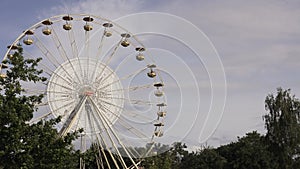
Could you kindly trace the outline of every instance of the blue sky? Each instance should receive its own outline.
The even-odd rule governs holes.
[[[264,100],[267,94],[275,92],[277,87],[290,88],[295,95],[300,97],[300,80],[297,75],[300,68],[300,13],[299,9],[300,3],[296,0],[267,0],[263,1],[257,0],[250,1],[230,0],[226,1],[216,0],[194,0],[186,1],[182,0],[166,1],[145,1],[131,0],[127,1],[119,0],[92,0],[70,1],[66,0],[36,1],[30,0],[26,1],[6,0],[0,1],[0,22],[2,23],[0,29],[0,54],[3,56],[8,45],[24,30],[38,21],[45,18],[63,13],[89,13],[105,17],[110,19],[114,19],[138,12],[162,12],[169,13],[184,18],[193,24],[205,33],[215,47],[223,64],[226,76],[227,88],[227,96],[225,108],[222,118],[217,129],[207,142],[216,145],[226,143],[235,140],[236,136],[240,136],[253,130],[257,130],[263,133],[264,131],[262,116],[265,112],[264,107]],[[196,145],[198,139],[192,136],[187,139]],[[200,131],[196,126],[191,133],[192,135]],[[193,67],[193,73],[197,74],[197,69]],[[202,65],[193,65],[197,67]]]

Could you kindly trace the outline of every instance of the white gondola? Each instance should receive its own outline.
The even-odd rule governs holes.
[[[156,76],[155,70],[154,72],[151,68],[150,72],[147,73],[148,77],[153,78]]]
[[[88,24],[84,25],[84,30],[87,31],[91,31],[93,29],[92,25]]]
[[[113,24],[111,23],[105,23],[104,22],[103,27],[105,27],[104,34],[104,36],[108,37],[112,36],[112,31],[108,30],[112,27],[113,27]]]
[[[139,61],[141,61],[145,59],[145,55],[144,57],[143,53],[139,53],[136,55],[136,59]]]
[[[47,27],[48,26],[53,24],[53,22],[48,19],[41,22],[43,23],[41,24],[45,25],[46,25],[46,26],[42,31],[44,35],[49,35],[53,32],[52,31],[51,29]]]
[[[155,122],[154,126],[159,127],[165,126],[164,125],[164,123],[160,122],[156,123]]]
[[[112,36],[112,32],[107,30],[105,30],[104,33],[105,36],[108,37]]]
[[[29,38],[25,38],[23,41],[24,44],[27,45],[32,45],[34,41],[33,40],[33,39],[28,37]]]
[[[167,111],[161,111],[157,112],[157,115],[160,117],[165,117],[167,113],[165,112]]]
[[[164,103],[160,103],[156,105],[159,107],[163,107],[168,106]]]
[[[63,29],[67,30],[67,31],[72,29],[72,25],[68,23],[63,25]]]
[[[50,28],[47,27],[42,30],[42,31],[44,35],[50,35],[52,32]]]
[[[160,97],[162,97],[164,95],[163,91],[162,91],[158,89],[154,92],[155,96]]]
[[[123,47],[128,47],[130,45],[129,41],[125,39],[125,40],[122,41],[121,44]]]
[[[13,54],[9,54],[6,56],[10,59],[14,58],[13,57]]]
[[[154,135],[158,137],[162,137],[163,136],[163,132],[161,131],[156,131],[155,130]]]
[[[2,73],[0,75],[1,78],[6,78],[8,76],[6,74]]]
[[[2,62],[1,67],[3,69],[7,69],[8,67],[8,65],[7,64],[3,64]]]
[[[16,45],[9,45],[11,46],[8,46],[6,47],[12,50],[16,50],[20,48]]]

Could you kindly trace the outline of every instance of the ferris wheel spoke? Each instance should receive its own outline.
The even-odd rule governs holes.
[[[156,71],[159,79],[160,81],[160,82],[164,83],[161,73],[162,72],[158,69],[155,69],[158,71]]]
[[[80,137],[80,151],[82,152],[86,151],[86,135],[85,134],[81,134]],[[84,157],[80,157],[80,159],[79,163],[80,169],[84,169],[85,167],[85,162],[83,158]]]
[[[72,81],[73,79],[68,78],[70,77],[64,77],[56,72],[52,70],[48,67],[45,65],[41,63],[40,66],[41,64],[41,69],[42,67],[44,71],[45,70],[48,75],[51,76],[55,75],[65,82],[69,85],[71,86],[72,83],[77,84],[77,83]]]
[[[46,93],[46,91],[44,90],[35,89],[29,88],[23,88],[25,93],[28,94],[41,94],[45,95]]]
[[[142,157],[143,158],[147,157],[152,151],[155,145],[153,139],[154,139],[154,135],[152,135],[152,138],[150,143],[151,145],[148,150]]]
[[[53,53],[46,47],[47,45],[42,42],[38,36],[34,35],[34,36],[36,40],[35,44],[36,46],[39,50],[48,60],[48,62],[49,60],[51,64],[56,68],[60,65],[59,61],[55,58]]]
[[[49,68],[49,67],[42,63],[39,63],[39,64],[43,71],[43,73],[46,73],[49,77],[49,79],[54,72]]]
[[[73,56],[77,58],[79,66],[81,77],[84,77],[83,73],[81,59],[80,61],[78,50],[78,46],[75,38],[73,29],[72,28],[69,32],[68,30],[68,35],[70,43],[72,50]]]
[[[144,120],[145,121],[149,122],[147,123],[151,123],[156,119],[152,119],[140,113],[136,113],[135,111],[123,111],[123,113],[127,113],[126,114],[131,116],[132,117],[137,117]],[[110,104],[108,104],[115,107],[120,108],[118,105]],[[122,113],[120,116],[125,118],[125,117]],[[118,117],[114,112],[113,115],[116,115],[114,116]],[[104,105],[103,105],[104,107],[106,106]]]
[[[110,97],[102,97],[103,100],[108,99],[124,100],[125,101],[129,103],[129,104],[144,105],[153,105],[157,104],[155,102],[147,101],[139,99],[128,99],[121,97],[123,98],[118,97],[114,97],[108,96]]]
[[[125,114],[129,116],[131,117],[135,117],[143,120],[149,123],[151,123],[156,120],[140,113],[138,113],[134,111],[126,111],[122,112],[125,113],[120,115],[123,116],[124,116],[125,119]]]
[[[113,57],[120,46],[120,45],[122,41],[122,39],[121,39],[114,48],[112,52],[108,57],[104,64],[104,66],[99,74],[99,76],[97,77],[95,81],[97,82],[99,79],[100,78],[101,78],[103,74],[105,69],[106,69],[110,62]],[[104,56],[103,59],[105,58]]]
[[[103,90],[108,87],[112,85],[113,84],[120,82],[121,80],[125,80],[141,72],[142,72],[148,68],[142,68],[144,69],[137,70],[137,71],[130,74],[126,76],[120,78],[116,80],[109,83],[102,83],[109,78],[107,77],[104,79],[100,81],[97,82],[96,80],[96,83],[101,84],[101,83],[106,85],[97,87],[97,90]]]
[[[101,54],[103,45],[104,43],[104,37],[105,37],[104,33],[106,30],[106,28],[105,28],[103,33],[101,37],[101,39],[99,45],[97,49],[97,53],[96,56],[99,56],[99,58],[96,64],[96,66],[93,72],[92,76],[92,80],[95,78],[97,69],[103,58],[102,59],[100,58],[102,56],[103,57],[105,56]],[[103,72],[99,73],[102,74],[102,73]],[[97,82],[97,79],[96,80]]]
[[[117,89],[109,90],[104,90],[104,92],[113,92],[111,93],[115,92],[124,91],[130,92],[128,91],[134,91],[143,89],[147,89],[153,86],[152,84],[146,84],[144,85],[132,86],[128,88]]]
[[[84,115],[83,111],[79,111],[77,116],[78,116],[76,124],[74,124],[75,127],[73,128],[78,129],[79,127],[79,125],[80,119],[85,118],[81,116],[85,116]]]
[[[131,104],[142,105],[155,105],[155,103],[154,102],[141,100],[133,99],[130,100],[129,98],[128,100],[125,101],[127,101]]]
[[[94,131],[98,131],[97,130],[95,127],[95,121],[98,121],[93,117],[95,117],[93,113],[93,111],[90,106],[89,102],[87,101],[85,105],[85,108],[87,116],[88,122],[90,124],[88,124],[91,128],[92,132]],[[94,136],[92,133],[91,138],[91,140],[94,140]],[[101,132],[100,130],[99,132]]]
[[[105,132],[109,139],[112,145],[117,153],[117,157],[118,157],[121,163],[124,168],[127,168],[126,164],[123,159],[121,153],[120,153],[118,148],[113,138],[112,137],[111,132],[112,132],[110,127],[109,127],[110,125],[106,120],[105,116],[99,108],[93,101],[91,98],[89,98],[91,101],[101,122],[103,127],[104,127]],[[117,168],[119,168],[118,166],[117,164]],[[113,155],[112,158],[114,158]]]
[[[36,36],[37,42],[35,43],[36,45],[43,54],[52,64],[55,68],[58,68],[60,64],[59,62],[53,54],[53,53],[48,50],[45,44],[43,44],[43,42],[37,37]],[[62,67],[62,69],[66,74],[69,78],[73,79],[69,72],[62,66],[61,69]],[[47,67],[47,69],[51,71],[52,73],[53,71],[49,68]],[[57,75],[59,75],[56,72],[54,73]],[[44,64],[42,66],[46,67]],[[59,77],[61,77],[60,74]],[[62,79],[64,79],[63,77]]]
[[[119,48],[122,41],[122,37],[118,43],[117,43],[112,52],[104,63],[106,64],[104,65],[109,65],[113,57],[116,53]],[[105,58],[104,56],[103,59]]]
[[[82,83],[81,79],[78,75],[76,70],[75,69],[73,64],[70,60],[66,52],[66,50],[62,44],[55,30],[52,25],[53,35],[55,36],[51,36],[53,41],[55,44],[58,51],[60,55],[66,63],[67,60],[68,62],[69,63],[74,74],[76,79],[77,79],[79,83]]]
[[[59,94],[63,94],[61,97],[69,97],[69,96],[70,95],[73,94],[69,91],[59,91],[51,90],[53,91],[48,90],[46,94],[45,92],[45,95],[47,95],[47,93]],[[68,96],[65,96],[67,95],[68,95]]]
[[[51,75],[51,71],[48,71],[51,69],[46,66],[41,62],[40,61],[39,66],[41,67],[41,71],[42,69],[44,74],[45,72],[50,78]],[[34,58],[33,55],[29,52],[25,50],[23,50],[23,56],[27,58]]]
[[[43,119],[44,119],[49,116],[53,114],[50,112],[47,113],[39,117],[35,117],[37,118],[31,120],[30,122],[29,120],[29,124],[33,124]]]
[[[89,78],[89,74],[90,60],[90,55],[89,50],[90,46],[89,31],[85,31],[85,36],[84,51],[84,55],[87,59],[87,64],[84,76],[85,78],[86,76],[86,80],[88,84],[90,82]]]
[[[141,131],[137,129],[131,125],[122,118],[119,118],[120,121],[119,121],[121,125],[127,129],[128,131],[132,131],[133,134],[140,138],[147,138],[147,136]],[[110,110],[110,109],[105,106],[103,106],[104,111],[108,111],[115,116],[118,117],[118,115]],[[134,131],[136,132],[133,132]]]
[[[137,146],[137,145],[132,144],[126,140],[122,139],[124,140],[121,141],[129,147],[127,148],[129,153],[131,154],[132,158],[137,159],[138,159],[142,156],[142,154],[136,150]],[[138,165],[139,164],[139,160],[135,163]],[[129,167],[130,168],[133,166]]]
[[[120,106],[107,101],[100,98],[100,100],[99,98],[100,102],[114,107],[118,108],[123,110],[124,108]],[[134,112],[130,112],[136,116],[139,116],[144,118],[149,121],[153,121],[153,119],[148,118],[145,116],[141,116],[143,115]],[[124,111],[122,112],[126,112],[128,111]]]
[[[101,56],[103,46],[104,42],[104,36],[105,38],[104,32],[101,37],[101,39],[99,45],[97,49],[97,52],[96,56],[99,57],[97,56]],[[106,29],[106,27],[104,30],[105,33]],[[99,61],[101,60],[100,58]]]
[[[59,99],[51,100],[50,100],[46,102],[37,104],[34,106],[38,106],[39,107],[48,105],[50,103],[64,101],[75,101],[75,99],[70,100],[70,98],[68,97]]]
[[[106,103],[110,103],[110,102],[106,100],[109,99],[123,100],[129,103],[129,104],[144,105],[153,105],[157,104],[155,102],[147,101],[139,99],[128,99],[121,97],[114,97],[108,96],[110,97],[103,97],[99,98],[102,99],[100,100]]]
[[[103,33],[101,37],[101,39],[99,45],[97,49],[97,53],[96,56],[98,57],[103,56],[101,55],[104,42],[104,37],[105,37],[104,33]],[[98,63],[102,60],[100,58],[99,58],[97,63]],[[104,31],[107,29],[105,27],[105,30]]]
[[[111,151],[110,148],[107,148],[109,147],[102,136],[100,136],[102,140],[102,144],[103,144],[107,147],[106,149],[106,150],[109,154],[110,157],[113,161],[115,167],[117,167],[117,169],[121,169],[120,168],[115,157]],[[103,148],[102,153],[103,153],[108,167],[111,168],[110,164],[111,166],[111,164],[108,160],[105,152]],[[121,159],[120,161],[120,156],[119,155],[115,155],[118,157],[118,161],[119,161],[122,163]],[[123,163],[122,166],[124,167]]]
[[[123,110],[123,107],[112,103],[100,98],[98,98],[100,102],[108,105],[113,106],[115,107]]]
[[[62,44],[58,35],[56,32],[55,28],[52,26],[51,26],[53,34],[52,32],[51,36],[52,40],[60,56],[63,60],[64,62],[68,60],[68,57],[64,48],[64,45]]]
[[[85,97],[82,97],[78,104],[76,105],[72,111],[63,125],[63,126],[60,130],[59,134],[62,136],[64,136],[69,130],[72,126],[76,118],[75,118],[81,110],[85,104],[87,99],[87,96],[83,96]]]
[[[96,162],[98,169],[100,168],[104,168],[104,163],[102,158],[101,149],[102,151],[102,146],[101,144],[97,144],[99,143],[97,142],[92,144],[95,146],[96,146],[97,153],[95,154]],[[108,163],[108,162],[107,158],[105,154],[103,154],[103,157],[106,163],[107,165]],[[110,167],[108,164],[109,169],[110,169]]]
[[[137,167],[134,165],[131,166],[127,169],[137,169],[139,168],[135,168]],[[142,161],[140,161],[136,163],[137,166],[140,165]]]
[[[69,100],[65,100],[70,103],[65,103],[65,104],[61,106],[56,108],[57,109],[55,109],[50,112],[54,114],[54,112],[56,112],[62,109],[72,105],[73,103],[74,105],[74,102]]]
[[[68,90],[71,91],[75,91],[75,89],[71,88],[73,86],[67,87],[67,86],[56,82],[50,81],[48,81],[48,85],[53,84]]]
[[[109,154],[111,158],[112,159],[115,166],[119,169],[118,163],[117,162],[114,157],[114,156],[108,147],[109,147],[109,146],[103,137],[103,135],[101,134],[96,134],[97,140],[100,146],[101,150],[101,151],[103,154],[108,167],[111,168],[109,164],[110,164],[106,156],[106,154],[104,150],[104,147],[101,145],[103,145],[107,148],[106,150]],[[102,123],[101,119],[100,121],[96,121],[99,123]],[[105,125],[103,124],[99,124],[103,126]],[[99,136],[101,140],[101,141],[100,143]]]
[[[101,56],[102,50],[104,39],[104,32],[101,37],[101,38],[98,49],[97,50],[96,58],[100,56]],[[91,80],[93,81],[96,77],[94,76],[96,76],[96,72],[97,68],[101,62],[101,61],[100,57],[97,61],[96,65],[92,74],[92,76]]]
[[[96,110],[98,110],[98,114],[100,115],[102,120],[103,120],[105,124],[109,129],[118,142],[125,152],[131,161],[133,165],[134,164],[137,169],[138,167],[135,162],[132,158],[127,149],[120,139],[118,135],[116,133],[113,128],[110,124],[109,120],[106,116],[102,114],[99,108],[95,102],[94,102],[92,98],[89,97],[89,98],[94,106],[95,106]],[[121,159],[125,166],[127,169],[127,167],[122,157]],[[117,150],[117,151],[120,155],[119,150]]]

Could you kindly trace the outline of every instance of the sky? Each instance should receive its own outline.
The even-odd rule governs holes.
[[[165,30],[161,27],[157,30],[168,38],[145,36],[141,38],[156,39],[162,38],[155,45],[149,44],[164,52],[172,52],[180,62],[169,62],[166,69],[170,75],[176,79],[182,90],[182,100],[192,99],[195,86],[190,88],[184,82],[184,75],[178,76],[175,68],[185,63],[184,70],[190,71],[193,84],[198,87],[200,103],[195,105],[188,101],[182,101],[183,109],[179,114],[183,115],[185,110],[190,112],[191,117],[197,117],[193,123],[188,122],[181,115],[176,118],[179,122],[172,125],[176,130],[185,125],[192,125],[190,130],[183,136],[174,137],[174,141],[183,140],[197,146],[204,143],[211,145],[225,144],[235,140],[236,138],[254,130],[265,133],[262,116],[266,113],[264,106],[265,97],[269,94],[276,93],[276,88],[281,87],[285,89],[290,88],[295,96],[300,96],[300,81],[297,77],[300,61],[300,13],[299,8],[300,2],[296,0],[254,0],[250,1],[234,0],[191,0],[187,1],[181,0],[160,1],[132,0],[63,0],[39,1],[29,0],[25,1],[9,0],[1,0],[0,5],[0,53],[2,57],[5,53],[7,46],[16,39],[19,34],[24,30],[42,19],[65,13],[88,13],[115,20],[124,25],[130,23],[128,30],[154,30],[160,23],[161,18],[150,20],[157,12],[162,16],[169,16],[170,20],[164,21],[168,24],[175,22],[180,26]],[[192,50],[199,51],[193,45],[197,42],[204,47],[204,51],[208,48],[215,51],[213,58],[207,58],[208,55],[201,55],[201,52],[190,58],[186,56],[189,51],[184,45],[191,45]],[[135,23],[134,17],[146,12],[146,17],[150,17],[149,22]],[[183,50],[169,49],[172,43],[183,46]],[[199,139],[203,130],[207,130],[204,139]],[[172,40],[171,35],[175,36],[178,32],[177,41]],[[148,29],[142,28],[141,23],[148,24]],[[210,119],[205,121],[207,114],[211,114]],[[195,57],[200,60],[194,62]],[[216,64],[209,64],[212,60]],[[185,27],[185,23],[191,27]],[[170,45],[164,45],[164,41]],[[214,95],[220,93],[220,97]],[[200,111],[196,110],[199,105]],[[222,105],[219,109],[215,107]],[[195,30],[197,34],[192,34]],[[222,70],[222,72],[213,73]],[[205,75],[201,76],[206,71]]]

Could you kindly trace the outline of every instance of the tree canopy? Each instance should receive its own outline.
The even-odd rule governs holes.
[[[290,94],[290,89],[284,90],[278,87],[277,95],[270,94],[266,98],[265,103],[265,107],[268,112],[264,117],[266,129],[267,129],[266,139],[270,145],[270,150],[274,155],[280,168],[291,168],[296,160],[300,155],[300,101],[295,96]]]
[[[54,127],[61,119],[59,118],[48,121],[41,121],[35,124],[31,125],[28,122],[33,116],[35,105],[41,102],[43,95],[24,95],[23,93],[22,82],[29,82],[34,83],[47,80],[45,78],[40,76],[43,70],[37,70],[36,68],[40,59],[25,59],[22,55],[22,49],[19,45],[19,49],[8,59],[3,63],[9,65],[9,69],[6,72],[6,77],[0,77],[0,137],[0,168],[75,168],[78,163],[78,153],[73,148],[71,142],[76,138],[76,133],[69,134],[65,137],[61,138]]]

